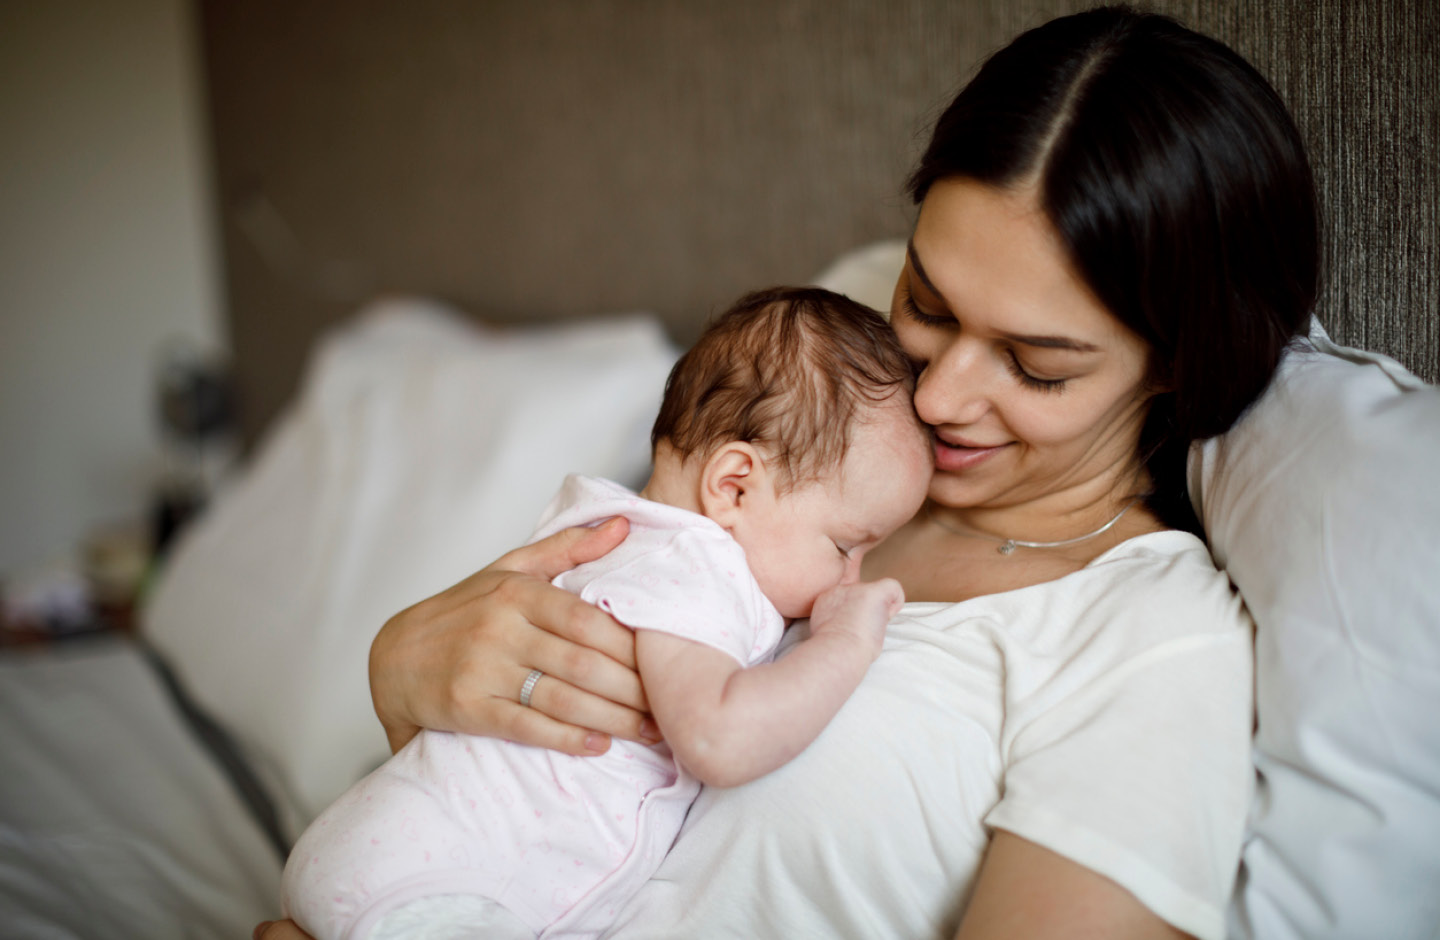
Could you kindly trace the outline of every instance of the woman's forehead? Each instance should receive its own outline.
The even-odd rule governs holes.
[[[938,181],[927,194],[908,248],[908,266],[914,278],[960,319],[1018,335],[1068,338],[1082,345],[1094,345],[1123,328],[1081,277],[1031,189],[1000,189],[960,177]]]

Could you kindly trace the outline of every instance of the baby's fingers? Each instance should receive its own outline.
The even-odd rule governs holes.
[[[817,601],[812,620],[835,615],[844,609],[888,619],[898,613],[904,602],[904,592],[899,582],[890,577],[872,582],[860,582],[838,586],[823,594]]]
[[[905,597],[903,588],[899,582],[892,578],[886,578],[869,584],[875,589],[877,601],[884,606],[886,620],[890,619],[899,613],[905,602]]]

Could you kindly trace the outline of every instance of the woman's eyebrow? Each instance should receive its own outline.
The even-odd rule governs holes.
[[[943,296],[929,278],[915,250],[912,236],[907,242],[906,249],[909,262],[916,275],[929,291],[936,296]]]
[[[1003,337],[1015,343],[1039,348],[1067,350],[1081,352],[1099,352],[1101,347],[1064,336],[1000,333]],[[913,237],[907,241],[907,256],[913,271],[928,290],[937,297],[943,297],[926,273],[914,248]]]

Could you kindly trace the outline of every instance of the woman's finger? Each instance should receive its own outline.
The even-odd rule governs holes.
[[[587,652],[599,652],[632,672],[636,667],[634,649],[634,633],[599,608],[568,592],[555,589],[547,582],[515,579],[513,590],[524,617],[554,636],[562,638]],[[580,675],[571,675],[571,679],[579,685],[590,688]],[[620,701],[640,707],[636,701],[627,698]],[[605,689],[591,688],[597,693],[604,694]],[[585,669],[585,664],[579,663],[576,669]]]
[[[576,643],[567,638],[542,632],[537,632],[527,638],[524,649],[519,655],[521,665],[537,669],[584,691],[638,711],[648,711],[648,706],[638,674],[630,667],[607,654]],[[633,632],[621,627],[627,635],[628,648],[633,658]]]
[[[394,615],[377,633],[370,650],[371,696],[393,751],[402,746],[422,727],[509,738],[532,746],[548,746],[571,753],[594,753],[596,741],[584,742],[591,729],[640,740],[646,702],[634,666],[634,634],[604,612],[550,583],[552,574],[604,554],[625,538],[629,523],[617,518],[593,529],[571,528],[506,556],[450,588]],[[518,706],[519,689],[533,668],[574,689],[555,696],[542,695],[539,704],[524,711],[544,714],[547,700],[560,714],[544,716],[557,723],[549,727],[507,713]],[[543,727],[544,739],[529,738],[529,729]],[[612,699],[610,706],[581,696]]]
[[[291,920],[273,921],[267,921],[259,924],[253,929],[252,940],[314,940]]]
[[[611,745],[611,736],[598,731],[558,721],[532,708],[527,708],[511,703],[502,713],[500,724],[506,739],[529,742],[534,746],[578,756],[594,756],[606,752]]]
[[[654,743],[659,736],[654,724],[643,711],[621,705],[612,700],[580,689],[558,677],[547,673],[534,685],[528,708],[560,723],[626,739]]]
[[[492,564],[489,568],[516,571],[533,575],[548,581],[563,572],[601,557],[620,544],[628,533],[629,523],[624,517],[613,517],[596,526],[565,529],[546,538],[508,553]]]

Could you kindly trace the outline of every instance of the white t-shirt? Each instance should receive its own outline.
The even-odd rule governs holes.
[[[957,604],[909,603],[890,626],[883,653],[837,717],[802,755],[776,772],[737,789],[704,789],[670,855],[605,936],[626,940],[682,937],[953,938],[993,828],[1006,829],[1116,880],[1169,923],[1202,938],[1224,937],[1224,907],[1235,875],[1251,787],[1252,626],[1234,591],[1197,538],[1172,530],[1131,539],[1062,579]]]

